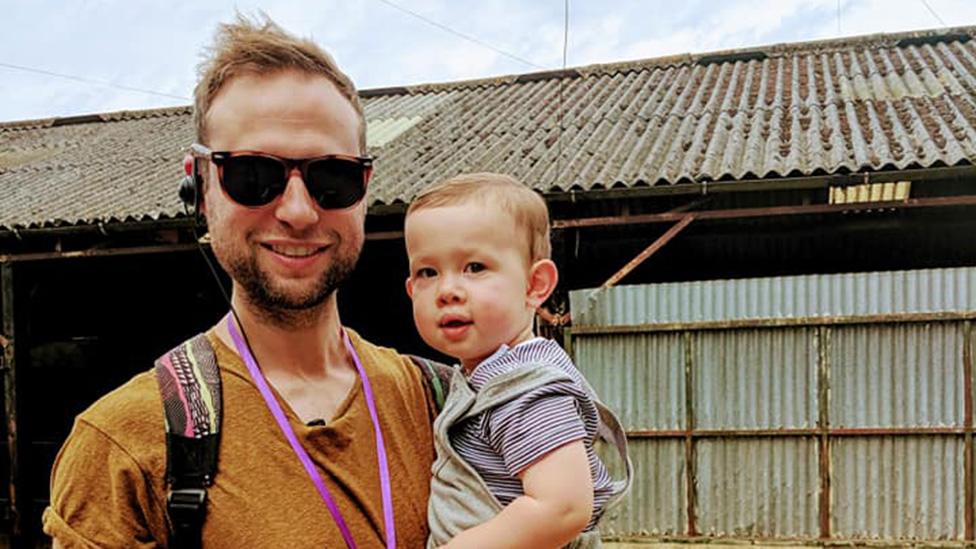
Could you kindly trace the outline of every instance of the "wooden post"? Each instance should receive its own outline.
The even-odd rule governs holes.
[[[684,439],[685,451],[686,510],[687,516],[687,536],[696,537],[699,533],[697,523],[697,492],[696,488],[697,466],[697,460],[694,433],[696,426],[694,404],[694,380],[693,369],[695,364],[694,355],[695,349],[693,340],[695,335],[691,332],[684,332],[685,363],[685,380],[686,430]]]
[[[819,433],[817,438],[820,485],[819,514],[820,538],[827,541],[831,536],[831,482],[829,420],[830,368],[829,362],[830,342],[830,327],[823,326],[815,329],[817,355],[817,405],[818,411],[817,426]]]
[[[973,365],[974,335],[972,322],[966,321],[964,325],[963,349],[964,401],[964,517],[964,539],[970,542],[974,540],[974,431],[973,406]]]
[[[23,536],[24,502],[17,501],[20,494],[19,487],[23,484],[20,474],[19,444],[18,433],[15,352],[14,300],[14,267],[11,262],[0,263],[0,302],[2,302],[2,326],[0,332],[2,347],[2,360],[0,366],[3,376],[5,415],[7,427],[7,439],[9,458],[9,512],[11,523],[11,533],[15,546]]]

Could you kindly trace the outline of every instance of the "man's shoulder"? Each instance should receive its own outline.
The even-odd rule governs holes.
[[[399,352],[395,349],[374,343],[366,339],[353,330],[347,328],[351,338],[366,367],[372,366],[382,372],[401,372],[406,371],[411,372],[416,369],[408,356]]]
[[[166,539],[166,523],[162,505],[164,501],[165,444],[162,406],[153,372],[147,371],[136,375],[129,381],[101,398],[78,416],[75,425],[53,464],[51,478],[51,505],[44,515],[44,530],[67,546],[94,546],[91,539],[99,538],[100,546],[122,547],[135,538]]]
[[[127,382],[100,398],[78,416],[78,421],[90,425],[112,438],[141,433],[148,427],[159,430],[161,439],[163,424],[162,403],[155,375],[151,369],[137,374]]]
[[[444,378],[437,363],[430,361],[418,365],[409,355],[403,354],[391,348],[370,343],[350,329],[350,335],[371,380],[377,385],[376,392],[384,395],[385,401],[400,400],[406,408],[417,410],[424,409],[432,421],[442,403],[449,378]],[[422,407],[418,403],[424,403]]]

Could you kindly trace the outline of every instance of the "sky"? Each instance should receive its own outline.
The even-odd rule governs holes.
[[[210,43],[217,24],[233,19],[235,10],[248,15],[262,11],[292,33],[310,37],[327,49],[361,89],[461,80],[562,68],[565,42],[566,67],[876,33],[976,25],[976,0],[568,0],[568,22],[565,26],[567,0],[41,0],[0,0],[0,122],[183,105],[189,105],[200,55]]]

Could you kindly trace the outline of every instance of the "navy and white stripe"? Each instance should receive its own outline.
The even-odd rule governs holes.
[[[553,341],[536,337],[511,348],[504,346],[474,369],[467,381],[478,392],[489,380],[526,364],[536,364],[540,367],[555,368],[568,375],[573,381],[558,382],[529,392],[521,397],[455,425],[450,434],[453,447],[481,476],[490,490],[503,506],[524,494],[518,474],[548,453],[568,443],[580,440],[585,442],[594,488],[593,516],[587,530],[594,526],[612,492],[611,478],[602,462],[596,455],[593,445],[597,432],[599,417],[586,383],[568,355]]]

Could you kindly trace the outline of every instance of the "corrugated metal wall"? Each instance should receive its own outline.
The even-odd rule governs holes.
[[[751,539],[790,539],[973,540],[973,321],[976,317],[976,267],[633,286],[571,293],[573,321],[569,342],[578,365],[603,398],[619,414],[628,431],[637,474],[633,494],[603,522],[605,533],[613,536],[728,537]]]
[[[640,286],[619,286],[604,291],[582,290],[570,293],[574,326],[630,326],[646,324],[783,318],[830,317],[947,311],[976,311],[976,268],[955,268],[828,275],[816,275],[736,280],[701,281]]]

